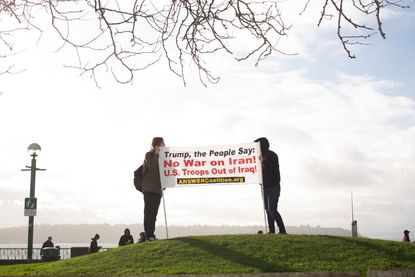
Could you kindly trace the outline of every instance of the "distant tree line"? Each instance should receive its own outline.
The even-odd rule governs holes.
[[[113,225],[109,224],[76,224],[46,225],[35,225],[34,240],[35,243],[41,243],[45,241],[48,236],[52,236],[55,243],[89,243],[91,238],[97,233],[101,235],[100,242],[105,243],[117,243],[125,228],[129,228],[135,239],[138,238],[138,234],[144,230],[142,224],[117,224]],[[264,226],[219,226],[197,225],[189,226],[169,226],[169,237],[177,237],[201,235],[232,234],[255,234],[260,230],[264,231]],[[351,236],[351,231],[340,228],[314,227],[307,225],[298,227],[292,226],[287,227],[288,233],[295,234],[321,234],[341,236]],[[0,243],[5,244],[19,244],[27,242],[27,226],[19,226],[21,227],[6,228],[0,229]],[[165,238],[165,229],[161,225],[157,230],[156,236],[160,238]]]

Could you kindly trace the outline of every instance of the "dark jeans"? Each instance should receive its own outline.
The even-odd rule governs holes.
[[[145,192],[144,193],[144,229],[148,240],[151,237],[155,238],[154,231],[155,233],[155,225],[159,207],[160,206],[161,196],[159,193]]]
[[[280,194],[280,188],[275,186],[272,187],[264,188],[264,197],[265,207],[267,215],[268,224],[270,233],[275,233],[275,226],[274,222],[276,222],[280,233],[286,233],[285,227],[281,216],[277,209],[278,207],[278,202]]]

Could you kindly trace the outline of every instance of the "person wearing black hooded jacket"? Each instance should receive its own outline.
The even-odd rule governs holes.
[[[129,244],[133,244],[134,242],[133,236],[131,234],[129,229],[127,227],[124,231],[124,235],[121,236],[119,242],[119,246],[124,246]]]
[[[285,226],[281,216],[277,209],[279,200],[281,187],[280,186],[280,176],[278,155],[274,152],[269,149],[269,142],[267,138],[262,137],[255,140],[254,142],[260,142],[262,167],[262,171],[263,183],[262,183],[264,195],[264,203],[267,216],[268,223],[269,233],[275,233],[275,221],[279,229],[279,234],[286,234]]]

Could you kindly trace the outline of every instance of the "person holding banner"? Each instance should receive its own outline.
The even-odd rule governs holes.
[[[275,233],[275,221],[279,229],[279,234],[286,234],[286,230],[281,216],[277,209],[280,193],[280,176],[278,156],[275,152],[269,150],[269,143],[268,138],[262,137],[255,140],[254,142],[260,142],[261,154],[260,159],[262,162],[263,189],[264,199],[264,204],[267,216],[268,223],[269,233]]]
[[[163,137],[154,137],[152,141],[151,147],[150,151],[146,153],[145,158],[143,165],[143,175],[144,173],[143,181],[144,209],[144,227],[146,235],[147,240],[151,241],[155,239],[155,225],[159,207],[162,195],[162,189],[159,170],[159,161],[158,163],[160,148],[165,146]]]

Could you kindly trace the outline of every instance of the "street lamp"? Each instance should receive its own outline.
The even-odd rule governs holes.
[[[28,248],[27,257],[28,263],[32,261],[33,244],[34,222],[34,216],[36,215],[37,201],[35,197],[35,179],[37,170],[46,170],[42,169],[36,168],[36,158],[41,150],[40,144],[35,143],[31,143],[27,149],[30,156],[32,156],[31,166],[26,166],[27,169],[22,169],[22,171],[31,171],[30,188],[30,197],[25,199],[25,216],[29,216],[28,231]]]
[[[28,149],[27,149],[30,156],[39,156],[37,155],[41,152],[41,148],[40,145],[36,143],[33,143],[29,145]]]

